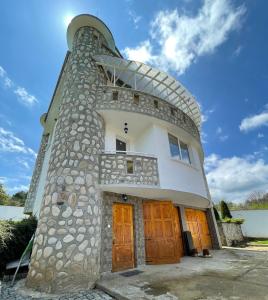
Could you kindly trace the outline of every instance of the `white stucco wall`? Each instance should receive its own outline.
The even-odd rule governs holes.
[[[16,221],[21,220],[25,218],[28,218],[28,215],[23,214],[24,207],[8,206],[0,206],[0,220],[11,220]]]
[[[138,135],[132,137],[131,134],[126,135],[129,142],[129,151],[139,152],[141,153],[152,154],[158,158],[158,164],[160,181],[160,185],[162,189],[174,190],[188,192],[197,194],[203,197],[208,198],[200,161],[197,150],[188,141],[182,140],[187,143],[189,147],[190,156],[192,164],[191,165],[172,158],[170,154],[168,135],[169,130],[158,124],[153,124],[148,127]],[[119,133],[108,124],[106,124],[105,150],[115,151],[115,140]]]
[[[49,161],[51,152],[52,144],[54,139],[54,135],[55,129],[53,133],[51,136],[50,136],[46,150],[46,154],[45,155],[41,172],[40,177],[37,188],[36,197],[34,204],[33,211],[33,213],[38,219],[40,210],[43,197],[44,190],[46,181],[47,173],[49,165]]]
[[[231,211],[232,216],[235,218],[241,218],[245,219],[245,221],[242,225],[242,231],[245,237],[261,237],[268,238],[268,210],[242,210],[240,211]]]

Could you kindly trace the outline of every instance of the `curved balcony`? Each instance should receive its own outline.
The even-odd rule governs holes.
[[[112,110],[132,112],[150,116],[170,123],[184,130],[192,136],[200,143],[200,137],[198,129],[196,125],[192,119],[185,113],[181,110],[165,101],[161,99],[146,93],[133,90],[129,88],[124,88],[116,86],[104,86],[97,89],[96,100],[96,111]],[[116,92],[116,100],[114,96]]]
[[[99,183],[102,185],[121,184],[145,186],[159,186],[159,182],[158,167],[157,158],[155,157],[133,152],[110,152],[106,151],[101,154],[99,159],[100,167]]]

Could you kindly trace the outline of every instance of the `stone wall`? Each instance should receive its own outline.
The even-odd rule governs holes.
[[[102,228],[102,235],[101,258],[101,272],[112,271],[112,235],[113,237],[112,228],[112,207],[113,203],[118,202],[123,202],[120,194],[111,193],[105,192],[103,196],[103,205]],[[142,203],[143,199],[138,197],[128,196],[127,204],[133,204],[134,212],[134,218],[133,222],[134,226],[135,262],[137,266],[145,264],[145,250],[144,237],[143,214]]]
[[[200,139],[199,132],[195,124],[191,118],[182,111],[174,106],[165,101],[161,99],[142,92],[137,92],[134,90],[126,88],[114,87],[106,86],[98,89],[97,92],[96,110],[110,109],[133,112],[140,113],[152,116],[157,118],[171,123],[185,130],[199,141]],[[133,95],[134,93],[139,95],[139,104],[135,104],[133,100]],[[113,100],[113,91],[118,91],[118,100]],[[155,107],[155,100],[158,104],[158,108]],[[173,116],[171,112],[171,107],[174,114]]]
[[[242,242],[244,239],[242,232],[241,226],[242,225],[233,223],[217,222],[222,245],[225,246],[233,246],[240,242]]]
[[[221,247],[220,241],[219,241],[217,232],[216,223],[214,220],[215,220],[212,214],[214,214],[213,209],[209,208],[208,208],[206,212],[207,220],[209,228],[212,244],[212,248],[215,249],[220,249]]]
[[[45,156],[47,146],[49,138],[49,134],[43,134],[42,137],[40,145],[38,154],[36,160],[34,169],[29,190],[25,204],[24,209],[24,213],[28,214],[33,212],[34,203],[36,196],[37,189],[43,164]]]
[[[100,184],[122,184],[149,185],[153,185],[158,186],[159,182],[157,158],[141,156],[139,155],[117,154],[100,154]],[[133,174],[127,174],[127,161],[132,161],[133,163],[134,170]]]
[[[31,258],[30,267],[26,283],[30,287],[47,292],[63,292],[91,288],[99,277],[100,267],[102,197],[98,188],[99,174],[99,159],[100,149],[104,149],[104,123],[102,118],[94,109],[95,95],[99,85],[105,84],[104,78],[92,57],[93,55],[103,53],[103,48],[100,48],[100,40],[95,35],[96,29],[89,27],[82,27],[76,32],[73,45],[73,49],[66,65],[66,76],[63,84],[57,123],[56,124],[54,141],[52,147],[43,199]]]

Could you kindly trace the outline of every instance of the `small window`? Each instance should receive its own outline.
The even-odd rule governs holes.
[[[118,139],[116,139],[116,152],[119,152],[126,153],[126,144],[125,142]]]
[[[181,141],[180,142],[181,156],[181,160],[186,162],[190,164],[191,163],[190,160],[189,152],[187,144],[186,144]]]
[[[134,94],[133,97],[134,102],[136,105],[140,105],[139,104],[140,99],[138,98],[140,98],[138,94]]]
[[[127,160],[127,173],[129,174],[133,174],[134,172],[134,164],[132,160]]]
[[[154,100],[154,108],[158,109],[159,108],[159,104],[157,100]]]
[[[180,152],[179,148],[178,139],[174,136],[170,134],[168,134],[169,143],[171,156],[173,157],[177,157],[180,158]]]
[[[118,93],[119,95],[118,91],[113,91],[112,96],[113,101],[114,100],[118,100]]]
[[[175,116],[175,109],[172,107],[170,107],[170,112],[172,116]]]

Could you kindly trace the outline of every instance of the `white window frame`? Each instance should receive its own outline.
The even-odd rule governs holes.
[[[192,165],[192,158],[190,153],[191,151],[191,146],[187,143],[186,143],[175,135],[169,132],[167,133],[169,134],[176,138],[178,142],[179,152],[179,157],[177,156],[172,156],[170,150],[170,146],[169,137],[168,139],[169,153],[171,157],[171,159],[178,161],[179,161],[188,165]],[[180,142],[184,143],[187,147],[188,152],[189,162],[184,161],[182,158],[182,154],[181,149]]]

